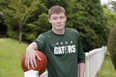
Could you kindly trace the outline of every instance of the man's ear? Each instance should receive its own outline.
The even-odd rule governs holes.
[[[67,16],[65,16],[66,21],[65,19],[66,22],[67,20]]]

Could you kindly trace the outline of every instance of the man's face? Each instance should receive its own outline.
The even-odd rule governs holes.
[[[49,21],[52,25],[52,29],[57,30],[63,30],[65,26],[65,21],[66,23],[67,18],[64,13],[59,13],[61,14],[51,14],[50,18],[49,16]]]

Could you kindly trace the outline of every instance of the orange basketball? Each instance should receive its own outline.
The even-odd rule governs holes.
[[[42,60],[38,60],[36,57],[37,68],[36,66],[34,70],[31,65],[30,66],[31,69],[28,69],[26,65],[25,64],[25,55],[23,56],[22,61],[22,68],[24,72],[29,71],[27,70],[33,70],[39,71],[39,75],[43,73],[46,69],[48,64],[46,56],[40,51],[37,52],[41,59]]]

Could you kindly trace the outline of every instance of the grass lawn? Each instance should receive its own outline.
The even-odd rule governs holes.
[[[105,58],[105,59],[96,77],[116,77],[116,72],[113,67],[110,57],[111,56],[106,55]]]
[[[25,50],[27,46],[27,45],[28,44],[24,43],[19,44],[18,41],[8,38],[0,38],[0,77],[24,77],[23,74],[23,72],[21,68],[21,60],[22,56],[25,52]]]

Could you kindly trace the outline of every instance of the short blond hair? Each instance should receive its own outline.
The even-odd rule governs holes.
[[[65,10],[62,6],[56,5],[52,7],[48,10],[48,15],[50,18],[51,14],[57,14],[64,13],[66,16],[66,11]]]

